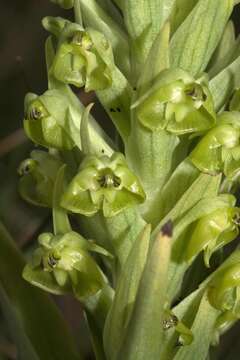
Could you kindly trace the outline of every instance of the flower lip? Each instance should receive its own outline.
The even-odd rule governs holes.
[[[90,49],[94,46],[93,45],[92,41],[90,37],[87,33],[79,31],[77,31],[72,37],[70,42],[74,45],[80,46],[86,50],[92,50]]]
[[[31,173],[34,168],[35,168],[38,163],[36,160],[31,159],[27,159],[23,161],[20,165],[18,169],[18,174],[21,176],[23,176]]]
[[[33,102],[29,107],[26,114],[25,115],[25,119],[32,121],[35,121],[40,120],[48,115],[47,111],[43,105],[38,99],[37,101],[33,101]]]
[[[107,168],[100,172],[99,176],[97,177],[97,181],[101,188],[114,188],[116,189],[120,187],[121,183],[121,179],[112,172],[112,170]]]

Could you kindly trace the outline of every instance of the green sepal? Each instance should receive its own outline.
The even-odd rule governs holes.
[[[98,292],[106,283],[106,279],[95,261],[89,253],[91,251],[109,254],[98,246],[89,242],[76,232],[71,231],[63,235],[54,235],[50,233],[41,234],[38,239],[40,247],[36,249],[33,254],[31,262],[26,266],[23,272],[23,277],[29,282],[36,286],[55,294],[64,294],[73,291],[74,295],[81,301]]]
[[[71,84],[78,87],[85,86],[85,91],[98,90],[102,90],[110,86],[112,82],[111,73],[114,62],[113,61],[113,56],[111,47],[107,39],[100,33],[90,28],[85,30],[78,24],[67,22],[61,34],[55,58],[52,65],[51,71],[58,80],[66,84]]]
[[[157,78],[153,87],[136,102],[133,107],[137,107],[136,112],[139,121],[146,127],[152,131],[160,129],[165,129],[170,132],[178,135],[182,135],[187,133],[200,132],[207,130],[214,126],[216,121],[212,97],[208,88],[206,78],[203,77],[196,81],[192,76],[180,69],[171,69],[162,71]]]
[[[31,158],[24,160],[20,165],[18,169],[19,174],[21,177],[19,181],[19,192],[23,199],[32,204],[39,206],[52,207],[53,191],[54,184],[56,176],[58,170],[62,164],[61,160],[54,156],[44,151],[35,150],[31,152]]]
[[[57,17],[47,16],[42,19],[42,24],[44,28],[45,29],[52,34],[53,34],[58,40],[62,32],[66,25],[70,23],[70,21],[61,17]]]
[[[193,257],[197,256],[200,251],[204,249],[204,261],[206,266],[209,267],[209,262],[211,257],[213,253],[221,248],[236,238],[239,232],[238,225],[238,220],[240,213],[238,208],[233,208],[234,204],[231,197],[229,199],[229,205],[224,208],[217,210],[212,213],[205,216],[198,221],[193,230],[186,251],[186,259],[191,261]]]
[[[240,136],[239,115],[236,111],[235,113],[223,113],[220,117],[217,126],[209,131],[199,142],[191,153],[189,157],[193,164],[201,171],[213,175],[223,172],[226,176],[230,178],[234,177],[236,172],[238,172],[240,165],[240,151],[239,140]]]
[[[111,217],[119,213],[124,209],[141,203],[145,200],[145,194],[136,176],[130,171],[122,154],[118,153],[114,153],[111,158],[104,156],[100,157],[90,156],[86,157],[80,166],[79,172],[73,179],[68,186],[62,198],[61,205],[66,209],[73,212],[90,216],[102,209],[104,216]]]
[[[49,0],[53,3],[58,5],[64,9],[71,9],[74,5],[74,0]]]

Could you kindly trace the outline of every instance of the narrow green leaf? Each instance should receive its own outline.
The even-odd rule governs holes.
[[[105,349],[108,359],[114,360],[121,346],[132,312],[134,305],[139,284],[146,261],[147,257],[150,237],[151,228],[150,224],[146,226],[137,239],[136,239],[118,280],[116,291],[113,303],[108,316],[104,331],[104,339]]]
[[[94,296],[86,300],[84,304],[85,315],[90,332],[91,339],[96,359],[97,360],[105,360],[106,358],[104,350],[103,341],[103,334],[105,322],[110,309],[114,293],[110,286],[106,285],[103,289]]]
[[[231,63],[228,67],[223,70],[216,76],[210,81],[210,88],[213,98],[215,106],[215,111],[219,111],[229,99],[234,89],[240,86],[240,74],[239,70],[240,66],[240,56]]]
[[[65,323],[55,305],[46,295],[23,280],[21,276],[24,265],[24,261],[21,255],[15,246],[10,236],[4,227],[0,223],[0,249],[1,255],[5,260],[0,263],[0,284],[1,289],[0,300],[1,306],[8,316],[7,320],[12,331],[11,333],[20,353],[18,358],[22,360],[28,359],[49,360],[75,360],[79,358],[73,349],[72,339],[71,339]],[[32,356],[28,357],[29,353]]]
[[[205,70],[208,63],[221,38],[224,29],[233,9],[233,0],[222,0],[218,1],[214,0],[200,0],[173,36],[171,43],[170,62],[172,67],[179,67],[189,72],[194,76],[198,75]]]
[[[119,71],[117,67],[112,68],[112,85],[104,90],[98,91],[96,93],[99,100],[113,122],[121,137],[125,143],[130,133],[131,118],[130,113],[131,100],[132,94],[132,89],[126,77]]]
[[[65,175],[66,165],[63,165],[59,170],[56,179],[54,187],[53,196],[53,220],[54,234],[57,235],[62,235],[72,230],[71,227],[66,210],[61,207],[60,204],[61,199],[65,186]]]
[[[138,73],[146,60],[150,49],[155,39],[163,25],[168,18],[170,14],[175,0],[121,0],[121,6],[123,13],[125,22],[132,41],[132,46],[133,60]]]
[[[149,89],[150,89],[153,84],[155,79],[161,71],[167,69],[169,66],[169,49],[170,27],[170,23],[166,22],[162,29],[159,33],[154,42],[148,56],[141,75],[140,76],[138,84],[138,97],[142,96]]]
[[[88,122],[89,114],[94,104],[93,103],[88,105],[83,114],[80,126],[80,133],[82,148],[83,153],[86,154],[94,154],[94,150],[92,150],[91,142],[89,132],[89,126]]]
[[[166,301],[167,275],[171,252],[171,224],[166,224],[156,238],[152,246],[140,283],[136,301],[128,327],[123,345],[118,355],[118,359],[135,360],[143,360],[148,359],[155,360],[159,359],[162,345],[163,328],[161,325],[163,320],[164,306]]]
[[[221,175],[213,176],[197,172],[195,170],[188,161],[183,162],[172,176],[164,188],[162,197],[159,201],[163,204],[161,208],[158,208],[161,217],[164,216],[155,230],[156,233],[169,218],[173,221],[177,220],[201,200],[205,198],[211,198],[217,195],[221,180]]]
[[[202,299],[197,313],[193,323],[192,330],[194,337],[194,339],[191,345],[180,348],[176,354],[173,359],[176,360],[193,360],[192,355],[196,356],[196,359],[201,360],[205,360],[207,356],[215,328],[215,324],[218,316],[219,315],[219,311],[212,307],[209,302],[206,293]]]
[[[173,34],[177,29],[184,21],[189,14],[197,3],[199,1],[197,0],[175,0],[174,5],[174,7],[170,18],[171,20],[171,33]]]
[[[234,60],[233,58],[236,48],[235,30],[234,25],[232,21],[229,21],[225,29],[221,40],[217,48],[214,53],[208,66],[208,73],[210,78],[213,78],[215,76],[226,67]]]
[[[118,265],[122,269],[125,265],[126,260],[136,239],[146,224],[144,220],[141,217],[136,206],[128,209],[124,210],[115,216],[103,219],[105,224],[105,228],[107,232],[109,241],[111,245],[118,260]]]

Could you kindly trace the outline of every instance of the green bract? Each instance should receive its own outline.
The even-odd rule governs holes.
[[[209,268],[209,262],[211,257],[213,253],[221,248],[225,245],[230,242],[236,238],[239,232],[239,223],[240,209],[233,207],[236,200],[229,195],[229,206],[215,211],[200,219],[195,226],[188,244],[186,252],[186,259],[190,260],[199,254],[200,251],[204,250],[204,259],[205,263]]]
[[[145,199],[145,194],[138,179],[129,169],[123,155],[119,153],[114,153],[110,158],[106,156],[99,157],[87,156],[80,166],[78,174],[73,179],[69,185],[62,198],[61,205],[66,209],[72,212],[90,216],[102,209],[104,216],[111,217],[117,214],[126,208],[142,203]]]
[[[89,253],[89,251],[94,251],[109,255],[106,251],[86,240],[76,232],[72,231],[63,235],[54,235],[50,233],[44,233],[39,236],[39,241],[40,247],[36,249],[33,254],[31,263],[27,264],[24,270],[23,275],[26,280],[35,285],[56,294],[59,294],[73,291],[78,299],[83,299],[95,294],[106,284],[106,280],[102,272],[95,261]]]
[[[74,147],[74,143],[69,134],[67,129],[75,126],[71,114],[70,104],[60,91],[54,90],[50,90],[39,96],[32,94],[27,94],[25,98],[25,105],[24,128],[28,137],[34,142],[45,147],[51,147],[59,149],[71,149]]]
[[[214,175],[220,172],[224,172],[227,177],[231,179],[239,172],[240,164],[240,113],[236,112],[227,113],[227,112],[221,115],[218,120],[219,125],[210,130],[197,145],[190,155],[190,158],[194,165],[201,171]]]
[[[136,107],[136,113],[139,120],[143,125],[152,131],[160,129],[165,129],[172,133],[179,135],[189,133],[206,131],[215,125],[215,115],[212,97],[207,84],[206,77],[196,80],[189,74],[180,69],[168,69],[160,73],[154,83],[153,87],[136,102],[132,108]]]
[[[19,182],[19,190],[22,197],[27,201],[31,203],[39,206],[43,206],[52,207],[52,203],[53,191],[54,184],[57,173],[62,164],[60,160],[54,156],[44,151],[34,150],[31,154],[31,158],[24,160],[20,165],[18,169],[19,174],[21,178]]]
[[[80,87],[85,86],[85,91],[98,90],[102,90],[110,86],[112,82],[111,69],[110,67],[113,62],[112,50],[108,41],[102,34],[90,29],[85,30],[80,25],[67,22],[61,34],[59,43],[55,58],[53,62],[51,71],[57,79],[66,84],[71,84]]]

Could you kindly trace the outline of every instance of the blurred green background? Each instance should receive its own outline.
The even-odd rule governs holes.
[[[47,87],[44,53],[44,44],[47,34],[41,25],[41,19],[47,15],[67,17],[71,19],[72,13],[61,9],[47,0],[1,0],[0,23],[0,128],[0,217],[22,250],[27,252],[39,233],[51,227],[51,217],[48,211],[29,206],[20,199],[17,190],[18,175],[17,170],[20,161],[28,157],[29,152],[34,146],[25,137],[22,129],[23,107],[23,102],[25,94],[30,91],[41,94]],[[75,334],[79,341],[79,345],[86,355],[86,359],[90,357],[89,342],[80,307],[75,301],[69,298],[58,298],[56,300],[62,309]],[[240,328],[238,324],[223,340],[218,352],[215,356],[217,360],[222,360],[233,353],[231,359],[238,359],[235,354],[240,354]],[[5,326],[0,322],[0,353],[5,352],[10,360],[16,358],[15,350],[8,338],[1,335],[7,331]],[[239,33],[240,27],[240,8],[238,7],[232,15]],[[85,103],[94,100],[94,94],[83,95],[79,91],[79,95]],[[94,111],[97,118],[104,119],[104,114],[97,104]]]

